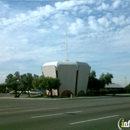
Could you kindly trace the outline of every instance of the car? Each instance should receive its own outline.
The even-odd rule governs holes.
[[[32,89],[28,91],[29,94],[34,95],[39,95],[43,96],[44,92],[41,90],[36,89]]]
[[[15,94],[15,91],[13,90],[8,93],[12,94]],[[17,91],[18,94],[22,93],[20,92],[22,91]]]

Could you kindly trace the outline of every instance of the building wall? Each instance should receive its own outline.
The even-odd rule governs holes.
[[[56,78],[56,67],[54,65],[50,65],[48,66],[43,66],[42,69],[43,73],[45,77],[51,77]]]
[[[85,94],[86,94],[86,93],[88,82],[90,70],[90,67],[88,66],[83,65],[79,65],[78,69],[79,67],[78,72],[78,76],[77,89],[77,96],[81,90],[83,90]]]
[[[81,62],[71,62],[67,61],[65,62],[57,62],[45,63],[47,64],[43,65],[42,70],[45,77],[51,77],[55,78],[58,77],[60,79],[61,85],[59,89],[59,95],[60,97],[63,92],[69,93],[67,92],[71,92],[75,95],[84,94],[82,93],[86,94],[86,93],[88,82],[90,70],[90,66],[88,64]],[[57,93],[55,90],[53,91]]]
[[[59,65],[57,69],[58,71],[58,78],[60,79],[61,83],[61,85],[59,89],[59,93],[61,96],[62,92],[64,92],[66,90],[68,90],[72,92],[74,94],[75,94],[75,90],[76,76],[77,66],[75,65]]]
[[[43,66],[42,69],[43,75],[46,77],[51,77],[56,78],[56,69],[55,65],[50,65],[48,66]],[[52,91],[53,95],[58,95],[58,91],[53,89]],[[46,92],[49,96],[50,94],[48,90],[47,89]]]

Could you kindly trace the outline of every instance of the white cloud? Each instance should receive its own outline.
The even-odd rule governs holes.
[[[58,2],[55,3],[55,5],[56,9],[61,10],[66,10],[70,9],[74,6],[75,6],[77,2],[72,0],[72,1]]]
[[[70,10],[76,6],[87,4],[92,4],[96,2],[95,0],[87,0],[89,1],[82,0],[76,1],[78,0],[69,0],[71,1],[57,2],[56,1],[55,6],[57,10]]]
[[[115,78],[114,81],[120,81],[117,79],[121,79],[121,76],[117,78],[115,75],[127,74],[127,77],[130,76],[128,73],[129,67],[129,59],[130,55],[129,51],[130,49],[129,45],[130,37],[130,18],[128,14],[129,10],[129,1],[127,6],[123,6],[125,2],[115,1],[99,1],[91,0],[87,1],[83,0],[79,1],[73,0],[70,1],[54,2],[54,6],[51,1],[51,3],[46,4],[46,2],[39,5],[31,2],[29,6],[33,5],[33,8],[24,8],[25,2],[23,1],[24,5],[20,5],[19,9],[14,9],[15,3],[14,4],[8,1],[1,5],[0,5],[5,11],[5,15],[0,15],[0,59],[0,70],[2,75],[5,75],[16,70],[18,70],[23,73],[30,72],[38,74],[41,74],[40,66],[45,62],[64,59],[64,48],[65,36],[66,24],[67,22],[68,36],[68,50],[69,60],[75,60],[87,62],[90,64],[91,68],[95,70],[99,75],[103,72],[112,72]],[[122,9],[115,10],[120,7]],[[0,79],[4,79],[1,75]],[[2,5],[7,5],[5,7]]]
[[[97,20],[100,25],[105,27],[108,28],[110,23],[106,17],[102,17]]]
[[[112,7],[114,9],[118,8],[120,6],[121,2],[120,0],[117,0],[113,2]]]
[[[89,14],[94,11],[90,8],[91,7],[85,6],[84,5],[79,8],[79,13],[82,14]]]
[[[24,13],[16,14],[14,18],[8,18],[10,19],[5,18],[1,18],[0,23],[1,28],[2,26],[8,28],[12,30],[15,28],[24,26],[28,26],[32,25],[34,26],[38,26],[38,23],[41,18],[48,17],[53,13],[54,13],[54,8],[52,6],[48,5],[47,5],[43,7],[38,7],[37,10],[33,11],[29,11],[26,13]]]
[[[10,9],[9,4],[6,4],[1,1],[0,2],[0,17],[2,17],[6,16],[6,14],[9,10]]]
[[[54,7],[50,6],[51,5],[47,5],[43,7],[39,7],[37,8],[38,14],[38,15],[47,16],[45,17],[49,16],[51,16],[49,15],[55,12],[55,11]],[[37,16],[37,12],[36,15],[33,16]]]
[[[108,10],[109,8],[109,4],[107,4],[103,2],[102,4],[101,2],[101,5],[97,7],[97,10]]]
[[[114,17],[112,18],[112,22],[113,22],[117,25],[126,25],[130,23],[130,17],[126,18],[124,15],[120,15],[122,16]]]
[[[90,28],[95,30],[98,31],[101,29],[98,24],[96,19],[95,16],[89,16],[88,19],[88,23],[90,26]]]
[[[85,28],[84,21],[81,19],[77,18],[75,22],[70,24],[69,30],[71,34],[76,34],[74,35],[79,34],[85,30]]]
[[[51,27],[55,30],[59,29],[59,27],[60,26],[54,25]]]
[[[37,31],[40,33],[44,34],[48,32],[46,29],[38,29]]]
[[[87,2],[83,1],[69,0],[71,1],[58,2],[55,3],[55,6],[57,10],[67,10],[72,9],[72,7],[79,5],[85,4]]]

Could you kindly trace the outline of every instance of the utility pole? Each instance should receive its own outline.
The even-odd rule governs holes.
[[[127,77],[125,77],[125,87],[127,84]]]

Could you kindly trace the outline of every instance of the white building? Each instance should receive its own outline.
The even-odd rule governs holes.
[[[104,87],[108,89],[112,89],[121,88],[119,89],[123,88],[124,88],[124,87],[120,85],[115,83],[112,83],[107,85]]]
[[[86,63],[82,62],[62,61],[55,61],[57,62],[53,62],[45,63],[42,67],[42,71],[44,76],[47,77],[51,77],[56,78],[56,77],[60,79],[61,85],[58,91],[57,95],[62,96],[66,96],[71,94],[76,95],[86,95],[86,93],[88,82],[90,70],[91,67]]]

